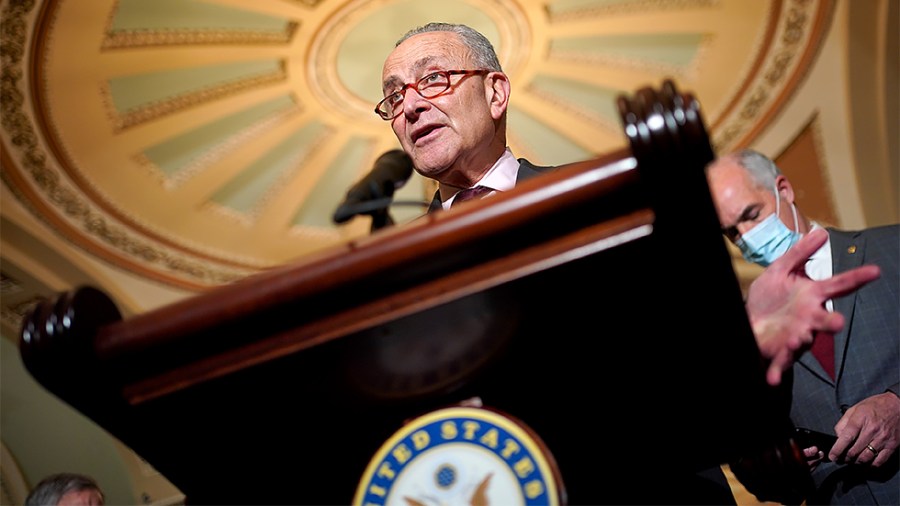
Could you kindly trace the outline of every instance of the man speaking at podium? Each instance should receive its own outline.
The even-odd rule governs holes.
[[[447,209],[473,194],[481,197],[512,189],[517,182],[534,176],[552,168],[535,166],[523,159],[516,159],[506,144],[506,118],[511,88],[509,78],[503,71],[491,43],[480,33],[464,25],[433,23],[406,33],[384,64],[382,85],[385,98],[374,109],[382,119],[389,121],[403,149],[412,158],[417,173],[440,183],[429,211]]]
[[[465,25],[442,23],[430,23],[405,33],[384,62],[382,74],[383,99],[375,108],[375,113],[390,124],[403,149],[410,157],[417,173],[440,184],[428,212],[446,210],[468,197],[481,198],[512,189],[518,182],[554,168],[536,166],[523,159],[516,159],[506,144],[506,119],[511,87],[509,78],[503,71],[491,43],[480,33]],[[754,333],[763,356],[769,361],[767,380],[774,385],[780,383],[782,372],[790,368],[796,355],[811,342],[815,331],[837,332],[843,324],[841,317],[830,313],[822,307],[825,300],[856,289],[880,275],[877,267],[865,266],[819,282],[796,275],[796,268],[825,241],[824,235],[811,234],[802,240],[772,268],[757,280],[747,307]],[[766,299],[757,296],[764,291]]]
[[[492,45],[482,34],[463,24],[430,23],[405,33],[384,62],[382,75],[384,99],[376,105],[375,112],[390,124],[403,149],[410,157],[418,174],[440,183],[430,210],[449,209],[465,190],[475,190],[481,198],[513,188],[517,182],[553,168],[536,166],[523,159],[516,160],[506,144],[506,115],[511,89],[510,80],[502,70]],[[779,384],[782,372],[790,368],[797,353],[811,342],[814,331],[836,332],[843,324],[843,319],[823,309],[824,301],[838,294],[847,293],[878,277],[879,269],[873,266],[864,266],[818,282],[796,276],[793,268],[806,262],[801,253],[815,251],[827,237],[812,233],[799,241],[793,254],[785,256],[776,269],[771,269],[757,280],[748,305],[754,332],[763,354],[771,363],[767,378],[771,384]],[[765,303],[755,300],[762,291],[767,292]],[[759,289],[764,286],[782,287],[778,292]]]

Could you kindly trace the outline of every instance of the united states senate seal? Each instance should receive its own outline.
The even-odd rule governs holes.
[[[496,410],[478,407],[449,407],[428,413],[410,421],[382,445],[367,467],[359,483],[353,503],[366,506],[387,505],[418,506],[469,505],[558,505],[565,502],[564,493],[555,460],[538,436],[522,422]]]

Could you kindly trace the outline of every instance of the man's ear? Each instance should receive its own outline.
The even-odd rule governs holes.
[[[786,199],[789,203],[795,203],[795,197],[794,192],[792,186],[790,182],[785,176],[780,174],[776,178],[775,182],[778,193]]]
[[[492,117],[496,120],[500,119],[507,109],[511,89],[508,77],[503,72],[490,72],[487,77],[490,86],[486,88],[486,95],[491,109]]]

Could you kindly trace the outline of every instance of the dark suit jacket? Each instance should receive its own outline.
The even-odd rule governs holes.
[[[834,273],[840,273],[864,264],[876,264],[882,269],[880,278],[849,295],[834,300],[834,309],[845,316],[845,326],[835,337],[835,362],[836,380],[832,380],[809,351],[805,352],[793,367],[791,418],[796,426],[834,434],[834,427],[846,409],[867,397],[888,391],[900,392],[900,292],[900,224],[852,232],[829,229]],[[898,456],[896,452],[889,461],[880,468],[852,465],[839,465],[829,462],[820,464],[812,475],[819,491],[809,504],[900,504],[900,478],[898,474]]]
[[[519,158],[519,169],[517,173],[517,183],[536,176],[544,172],[551,171],[558,167],[552,166],[537,166],[532,164],[524,158]],[[442,202],[440,198],[440,193],[438,190],[434,195],[428,210],[429,213],[442,209]]]

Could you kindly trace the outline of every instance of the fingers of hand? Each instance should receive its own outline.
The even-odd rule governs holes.
[[[780,384],[783,371],[784,371],[790,367],[792,363],[792,352],[786,348],[778,351],[772,359],[769,365],[766,376],[767,382],[772,386],[776,386]]]
[[[822,322],[816,330],[818,331],[822,331],[834,334],[840,331],[844,325],[844,317],[842,314],[835,312],[829,312],[822,318]]]
[[[875,467],[879,467],[890,459],[896,449],[891,447],[885,446],[881,446],[877,455],[871,462],[871,465]],[[876,446],[873,441],[873,446],[877,449],[880,447]]]
[[[780,384],[781,380],[781,376],[782,372],[780,367],[775,364],[770,364],[766,374],[766,379],[768,384],[772,386],[776,386]]]
[[[880,276],[880,270],[878,266],[872,265],[865,265],[842,273],[823,281],[823,287],[826,295],[830,298],[838,297],[852,292],[872,281],[876,279]]]
[[[814,461],[821,460],[824,456],[824,452],[820,451],[816,446],[812,446],[804,449],[803,450],[804,457],[809,461]]]
[[[833,448],[830,456],[832,460],[853,464],[866,465],[875,464],[877,459],[878,465],[886,459],[886,454],[883,459],[881,443],[859,435],[861,437],[847,447],[846,452],[842,451],[842,446],[836,443]],[[867,443],[864,441],[871,441]]]
[[[828,235],[826,231],[821,229],[815,229],[801,238],[799,241],[769,267],[776,266],[780,269],[794,270],[800,268],[805,263],[809,256],[826,242]]]
[[[870,443],[866,445],[866,449],[876,456],[879,454],[879,450],[878,450]]]
[[[866,465],[871,464],[879,457],[880,451],[873,441],[867,444],[861,444],[859,440],[847,455],[847,460],[852,463]],[[861,448],[857,452],[857,447]]]

